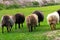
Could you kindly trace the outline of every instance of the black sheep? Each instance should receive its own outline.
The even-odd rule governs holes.
[[[34,11],[33,14],[36,14],[38,17],[38,21],[40,27],[40,21],[41,23],[44,19],[44,17],[42,13],[38,11]]]
[[[59,15],[60,17],[60,10],[57,11]]]
[[[23,14],[19,13],[18,13],[16,14],[15,15],[15,29],[17,29],[16,25],[18,24],[18,28],[20,28],[20,24],[21,24],[23,28],[23,24],[25,20],[25,16]]]
[[[59,22],[60,20],[60,9],[58,10],[57,11],[59,15]]]

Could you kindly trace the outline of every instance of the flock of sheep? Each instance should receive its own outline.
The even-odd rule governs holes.
[[[34,31],[32,30],[34,29],[38,26],[40,26],[40,21],[41,23],[44,19],[44,15],[40,12],[38,11],[34,11],[33,13],[25,17],[23,14],[19,13],[15,14],[14,16],[4,15],[1,20],[2,32],[3,34],[4,32],[4,25],[7,29],[7,32],[10,32],[14,24],[15,24],[15,29],[17,29],[17,23],[18,25],[19,30],[20,29],[20,25],[22,25],[23,28],[23,24],[25,20],[26,22],[26,24],[28,28],[29,33],[30,32]],[[56,10],[58,11],[48,14],[47,19],[47,21],[53,31],[54,30],[56,29],[56,24],[59,23],[60,17],[60,10]]]

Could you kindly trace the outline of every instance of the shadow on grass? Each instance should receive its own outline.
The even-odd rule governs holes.
[[[44,32],[51,31],[50,27],[47,25],[41,25],[35,28],[37,29],[33,31],[36,32],[42,32],[43,33]]]

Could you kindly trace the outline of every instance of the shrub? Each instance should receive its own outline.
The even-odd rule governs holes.
[[[0,4],[0,10],[5,9],[6,8],[4,4]]]
[[[39,6],[39,2],[35,1],[33,2],[32,3],[34,7]]]
[[[14,4],[6,6],[6,9],[11,9],[20,8],[21,6],[17,4]]]
[[[31,7],[33,5],[32,2],[27,2],[25,6],[27,7]]]
[[[43,6],[50,6],[55,5],[59,5],[60,3],[48,3],[45,5]]]
[[[0,10],[5,9],[11,9],[20,8],[22,6],[17,4],[8,5],[0,4]]]

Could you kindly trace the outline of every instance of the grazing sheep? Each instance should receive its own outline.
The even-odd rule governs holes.
[[[41,23],[44,19],[44,17],[42,13],[38,11],[34,11],[33,14],[36,14],[38,17],[38,21],[40,27],[40,21]]]
[[[7,32],[10,32],[12,27],[14,23],[11,17],[7,15],[5,15],[4,17],[3,15],[1,22],[2,20],[1,24],[2,28],[2,34],[4,31],[4,25],[7,29]]]
[[[51,30],[55,30],[57,28],[55,27],[58,22],[59,24],[59,16],[58,12],[54,12],[50,14],[48,14],[47,19],[47,21],[51,28]]]
[[[18,13],[16,14],[15,15],[15,29],[17,29],[16,25],[17,26],[18,23],[18,28],[20,28],[20,24],[21,24],[23,28],[23,24],[25,20],[25,16],[23,14],[19,13]]]
[[[29,31],[29,32],[33,31],[33,27],[34,28],[37,26],[38,22],[38,16],[36,14],[32,14],[26,17],[26,23],[28,27]]]

